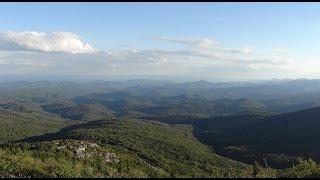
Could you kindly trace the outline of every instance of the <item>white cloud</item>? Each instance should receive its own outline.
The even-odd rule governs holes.
[[[182,57],[187,54],[189,55],[187,59],[194,59],[193,57],[201,58],[206,60],[202,61],[197,63],[206,62],[209,64],[219,64],[239,66],[244,65],[254,70],[262,69],[267,68],[282,68],[293,63],[294,61],[292,57],[282,51],[276,50],[269,52],[265,52],[260,50],[256,50],[252,48],[246,47],[234,49],[235,48],[226,48],[221,46],[216,42],[212,40],[207,38],[201,39],[178,39],[165,37],[161,37],[158,39],[168,42],[173,43],[177,43],[188,47],[188,53],[181,54]]]
[[[199,75],[207,76],[222,75],[230,76],[236,74],[242,74],[250,72],[263,74],[272,73],[279,71],[289,71],[285,67],[293,63],[293,59],[285,53],[281,51],[277,51],[267,52],[248,47],[232,48],[227,48],[222,46],[214,40],[208,38],[198,39],[181,39],[162,37],[157,39],[169,43],[174,43],[183,46],[177,50],[167,49],[138,49],[116,50],[97,50],[88,44],[84,43],[76,34],[68,32],[55,32],[50,34],[46,34],[41,32],[29,32],[12,32],[0,33],[0,73],[12,72],[19,73],[84,74],[99,74],[103,75],[114,74],[124,74],[129,75],[131,74],[184,75],[188,76]],[[64,52],[62,53],[51,53],[53,52]]]
[[[207,38],[199,39],[183,39],[169,38],[165,36],[163,36],[159,38],[158,39],[170,42],[186,45],[196,47],[207,48],[211,47],[215,45],[217,45],[217,43],[212,40]]]
[[[10,31],[8,32],[0,33],[0,48],[3,50],[12,50],[10,51],[19,50],[37,51],[48,52],[63,52],[76,54],[81,53],[93,53],[97,51],[90,45],[81,41],[77,35],[73,33],[69,32],[55,32],[48,34],[41,32],[37,32],[33,31],[31,32],[27,31],[23,32],[14,32]]]

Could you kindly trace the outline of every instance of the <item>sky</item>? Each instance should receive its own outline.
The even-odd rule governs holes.
[[[73,76],[120,77],[131,78],[135,77],[146,78],[157,77],[168,79],[178,78],[206,80],[229,80],[301,78],[320,78],[319,44],[320,32],[320,3],[211,3],[206,3],[0,3],[0,75]]]

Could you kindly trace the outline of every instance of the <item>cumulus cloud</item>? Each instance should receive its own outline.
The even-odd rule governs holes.
[[[61,52],[77,54],[80,53],[93,53],[97,51],[90,45],[81,41],[79,37],[75,34],[70,32],[55,32],[48,34],[41,32],[37,32],[33,31],[31,32],[27,31],[23,32],[14,32],[10,31],[8,32],[0,33],[0,49],[13,51],[20,50],[36,51],[49,52]]]

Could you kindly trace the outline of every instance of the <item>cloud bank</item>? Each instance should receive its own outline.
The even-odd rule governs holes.
[[[293,58],[288,55],[278,51],[266,52],[264,51],[246,47],[236,49],[223,47],[217,42],[209,38],[197,39],[183,39],[163,37],[156,38],[156,40],[165,43],[174,44],[179,47],[178,50],[167,49],[163,48],[141,49],[111,50],[98,50],[89,44],[84,42],[80,38],[77,34],[69,32],[53,32],[49,34],[34,31],[16,32],[8,32],[0,33],[0,70],[3,74],[7,72],[20,74],[27,73],[33,73],[72,74],[79,74],[84,75],[88,74],[103,75],[115,74],[122,75],[140,74],[157,75],[173,75],[194,76],[200,74],[207,77],[222,76],[240,76],[244,74],[252,75],[259,74],[269,74],[286,70],[294,62]]]
[[[237,49],[233,49],[227,48],[221,46],[216,42],[212,40],[207,38],[194,40],[178,39],[164,37],[160,37],[159,40],[161,40],[173,43],[177,43],[185,46],[189,49],[188,54],[192,57],[204,58],[208,60],[213,63],[219,63],[227,65],[229,64],[239,65],[243,65],[255,70],[261,69],[269,67],[277,68],[289,65],[294,62],[293,58],[283,53],[277,51],[269,52],[269,53],[258,50],[258,51],[251,48],[245,48],[247,47]]]

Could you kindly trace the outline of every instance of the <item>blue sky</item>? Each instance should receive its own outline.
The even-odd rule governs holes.
[[[2,53],[11,54],[11,61],[21,53],[21,49],[35,53],[33,50],[42,51],[44,48],[33,49],[27,44],[20,45],[17,38],[27,38],[34,35],[18,33],[34,31],[38,33],[46,33],[49,37],[52,32],[70,32],[76,35],[82,42],[86,43],[99,52],[99,58],[103,52],[116,51],[120,57],[122,64],[114,64],[110,63],[106,66],[116,67],[120,70],[112,72],[116,74],[144,74],[143,70],[136,72],[132,70],[128,71],[130,66],[126,61],[133,63],[136,68],[155,68],[158,75],[169,74],[183,76],[195,76],[200,73],[202,79],[217,77],[230,79],[239,77],[249,78],[253,76],[264,79],[277,78],[274,74],[278,74],[278,78],[318,78],[320,74],[315,67],[320,64],[318,59],[319,49],[320,24],[318,20],[320,16],[320,3],[315,3],[0,3],[0,30],[6,38],[6,32],[13,31],[15,38],[6,43],[16,43],[19,48],[12,49],[4,48]],[[81,55],[83,67],[79,67],[75,73],[93,74],[90,72],[97,72],[92,64],[86,71],[85,63],[100,64],[104,60],[88,61]],[[183,59],[186,55],[182,52],[190,53],[190,59],[199,58],[199,61],[194,60],[188,63],[195,68],[182,69],[178,63],[184,64]],[[237,50],[251,49],[249,53],[234,55],[222,53],[231,50]],[[156,65],[152,66],[148,61],[147,65],[140,62],[134,63],[137,58],[153,59]],[[22,63],[18,63],[20,70],[16,67],[16,73],[32,73],[32,68],[23,68],[29,70],[21,70]],[[47,51],[61,51],[61,49],[49,48],[46,52],[49,60],[57,56]],[[51,41],[38,38],[36,42],[40,41],[51,47],[57,41]],[[122,54],[131,49],[142,53],[137,56]],[[5,65],[14,68],[12,63],[8,60],[3,60]],[[181,68],[180,74],[174,74],[174,66]],[[67,59],[59,62],[60,64],[74,62]],[[33,56],[33,63],[38,63],[37,54]],[[202,40],[211,40],[203,48]],[[289,65],[284,64],[282,59],[290,59]],[[44,66],[54,67],[51,63],[40,63]],[[107,75],[111,71],[101,71],[100,75]],[[161,65],[155,58],[160,58],[165,65]],[[244,62],[239,59],[251,59],[251,62]],[[34,65],[34,72],[42,73],[35,68],[40,68]],[[152,71],[146,71],[145,75],[152,75]],[[111,62],[119,62],[114,56]],[[211,55],[204,60],[199,57]],[[104,57],[107,64],[110,57]],[[68,56],[73,59],[80,55]],[[95,53],[90,59],[97,58]],[[165,71],[170,65],[171,71]],[[46,54],[41,52],[41,58]],[[215,63],[210,62],[211,57]],[[227,60],[232,58],[232,63]],[[224,66],[223,61],[228,61]],[[155,57],[154,52],[159,53]],[[30,63],[24,63],[30,67]],[[280,64],[280,70],[276,62]],[[59,64],[53,64],[57,68]],[[227,71],[224,76],[223,70]],[[159,66],[163,66],[161,71]],[[265,68],[264,64],[268,64]]]

